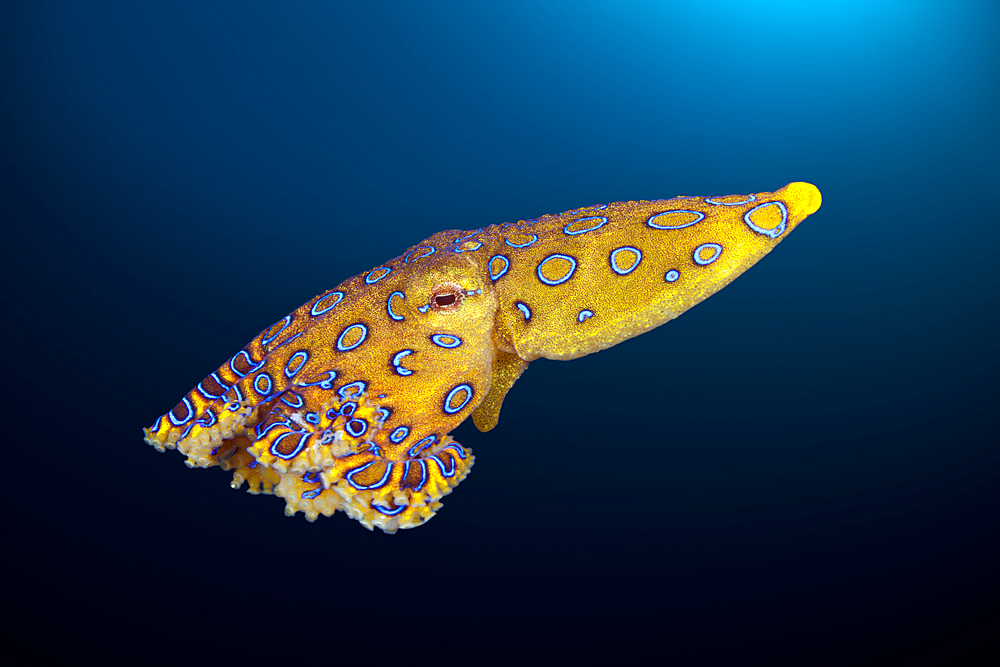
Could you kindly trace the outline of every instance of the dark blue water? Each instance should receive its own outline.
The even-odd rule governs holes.
[[[617,664],[672,658],[705,664],[967,661],[997,625],[1000,454],[997,445],[998,300],[1000,7],[994,2],[840,2],[392,3],[364,10],[324,3],[12,3],[0,10],[3,267],[5,317],[7,605],[19,640],[42,657],[173,661],[241,655],[261,661],[361,664],[492,659]],[[484,435],[465,423],[454,435],[477,454],[477,466],[428,526],[391,536],[370,533],[342,514],[313,524],[283,516],[281,500],[231,491],[225,472],[187,470],[176,452],[159,456],[143,443],[140,430],[259,331],[316,294],[445,228],[471,228],[608,201],[772,190],[797,179],[818,184],[824,206],[762,262],[718,295],[661,329],[577,362],[535,362],[508,397],[498,428]]]

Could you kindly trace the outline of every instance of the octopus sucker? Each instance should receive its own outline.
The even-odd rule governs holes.
[[[320,294],[272,324],[202,380],[144,432],[146,442],[159,452],[177,448],[190,468],[220,467],[232,473],[231,487],[283,498],[287,516],[302,513],[309,522],[342,511],[368,528],[390,533],[424,524],[442,508],[441,499],[466,478],[476,458],[448,435],[469,416],[484,433],[496,426],[504,398],[532,360],[569,360],[600,351],[664,324],[721,289],[761,259],[822,204],[819,190],[811,184],[795,181],[773,192],[617,202],[468,230],[445,230],[409,247],[405,253]]]

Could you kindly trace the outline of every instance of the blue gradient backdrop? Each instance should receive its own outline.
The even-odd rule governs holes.
[[[0,11],[4,339],[7,602],[19,640],[39,655],[172,662],[232,656],[361,664],[460,660],[616,664],[658,661],[829,664],[932,660],[964,665],[997,625],[998,501],[997,395],[1000,7],[996,2],[838,2],[377,3],[137,3],[9,2]],[[794,180],[813,181],[824,193],[824,206],[755,269],[674,323],[608,351],[570,363],[537,362],[514,388],[496,430],[482,435],[466,423],[455,435],[478,456],[476,468],[430,525],[392,537],[369,533],[341,515],[312,524],[283,517],[281,501],[233,492],[222,471],[188,471],[177,454],[158,455],[141,442],[141,429],[259,331],[316,294],[443,229],[476,227],[607,201],[772,190]]]

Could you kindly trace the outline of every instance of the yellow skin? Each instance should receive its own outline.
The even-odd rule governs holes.
[[[284,496],[287,515],[302,511],[310,521],[341,509],[367,527],[390,532],[422,524],[441,507],[440,499],[467,475],[475,457],[447,435],[470,415],[482,432],[496,425],[503,398],[530,361],[541,358],[568,360],[604,349],[671,320],[728,284],[760,259],[821,204],[820,192],[811,184],[794,182],[772,193],[612,203],[476,230],[439,232],[393,260],[316,297],[254,338],[246,347],[198,385],[146,432],[146,442],[160,450],[178,448],[192,468],[218,465],[234,472],[232,487]]]

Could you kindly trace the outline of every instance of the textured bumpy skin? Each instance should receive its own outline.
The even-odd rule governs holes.
[[[367,527],[390,532],[423,524],[442,506],[440,500],[468,474],[475,457],[447,434],[470,416],[483,432],[496,425],[504,395],[534,358],[573,359],[611,346],[669,321],[725,286],[760,259],[821,204],[820,192],[811,184],[794,182],[772,193],[612,203],[469,231],[438,232],[399,257],[321,294],[264,331],[202,381],[145,432],[146,442],[160,451],[176,448],[186,455],[188,467],[218,466],[233,471],[232,487],[283,496],[289,516],[301,510],[310,521],[341,509]]]

